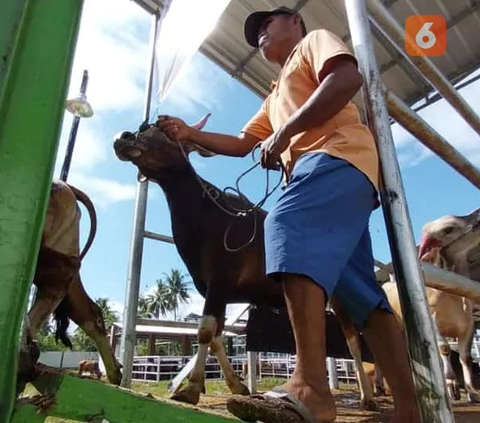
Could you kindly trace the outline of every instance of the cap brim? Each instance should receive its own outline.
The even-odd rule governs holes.
[[[276,14],[276,13],[269,11],[261,11],[259,12],[255,12],[248,16],[245,22],[244,28],[245,38],[248,44],[254,47],[258,47],[258,34],[261,26],[264,20],[270,16]]]

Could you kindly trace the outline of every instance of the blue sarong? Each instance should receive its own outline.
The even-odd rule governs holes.
[[[278,280],[282,273],[305,275],[324,289],[327,299],[335,295],[358,329],[361,330],[372,311],[377,307],[391,311],[386,295],[375,279],[374,264],[369,227],[369,218],[376,204],[376,190],[364,174],[345,160],[322,153],[306,153],[297,160],[288,184],[274,207],[269,213],[265,222],[266,271],[268,275]]]

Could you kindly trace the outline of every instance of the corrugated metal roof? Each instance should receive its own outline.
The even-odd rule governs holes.
[[[262,97],[268,96],[271,81],[276,78],[279,69],[265,61],[258,52],[245,42],[243,32],[243,24],[247,16],[255,10],[265,10],[282,5],[296,9],[301,13],[308,30],[323,28],[330,30],[343,38],[346,43],[353,52],[343,0],[232,0],[222,16],[216,28],[201,46],[200,51],[234,77]],[[382,0],[382,2],[402,26],[406,18],[412,14],[442,14],[447,20],[447,35],[448,41],[447,54],[430,59],[449,80],[455,83],[476,69],[480,62],[480,45],[477,41],[480,22],[480,0]],[[385,86],[396,94],[409,105],[427,97],[433,90],[420,74],[410,66],[405,58],[396,50],[375,25],[371,24],[377,59]],[[163,8],[164,0],[133,0],[146,10],[152,13]],[[360,94],[354,100],[363,109]]]

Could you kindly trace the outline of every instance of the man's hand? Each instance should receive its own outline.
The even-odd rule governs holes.
[[[164,115],[160,115],[156,123],[157,127],[166,133],[168,137],[176,141],[187,141],[190,137],[191,131],[191,127],[187,125],[184,121],[178,118]]]
[[[261,164],[263,168],[275,170],[279,170],[280,168],[279,164],[281,152],[282,154],[288,146],[290,142],[290,137],[288,136],[283,128],[281,128],[276,132],[266,139],[261,145]]]

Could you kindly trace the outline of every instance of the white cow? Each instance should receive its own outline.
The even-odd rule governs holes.
[[[473,388],[472,362],[471,351],[475,327],[473,314],[474,304],[470,299],[426,286],[426,293],[427,299],[437,331],[437,339],[450,398],[460,400],[460,392],[458,383],[450,361],[450,346],[445,338],[457,338],[459,354],[463,372],[465,386],[470,402],[480,402],[480,394]],[[452,271],[469,278],[467,256],[470,250],[480,244],[480,233],[478,220],[479,212],[475,212],[467,216],[454,216],[448,215],[437,219],[424,225],[421,243],[419,249],[419,260],[428,262],[446,270]],[[385,283],[383,287],[390,303],[398,315],[400,321],[402,321],[402,313],[396,284],[392,274],[390,282]],[[447,247],[467,232],[471,232],[471,240],[468,244],[451,256],[447,254]]]

